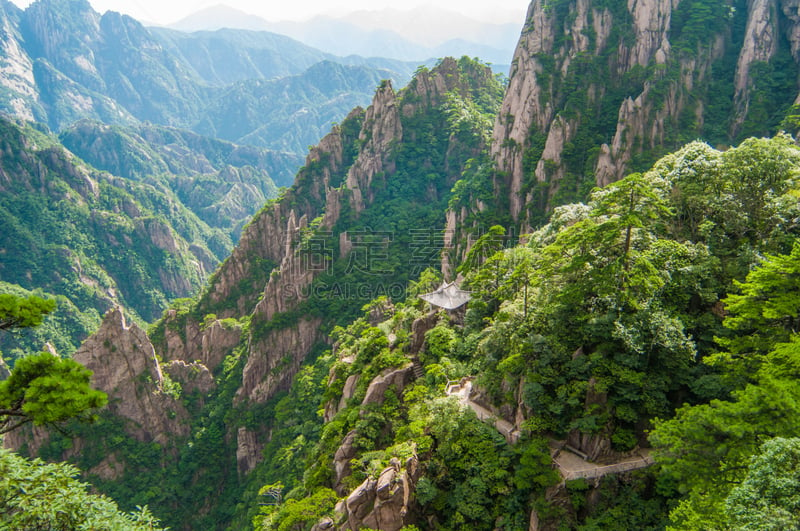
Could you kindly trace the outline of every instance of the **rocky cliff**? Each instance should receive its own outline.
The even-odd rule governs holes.
[[[21,45],[21,36],[18,29],[21,10],[9,2],[3,1],[0,5],[0,54],[5,59],[0,66],[0,83],[3,106],[10,110],[13,114],[27,120],[40,120],[45,118],[44,110],[38,105],[39,90],[36,85],[32,61]]]
[[[106,393],[109,399],[107,411],[123,421],[124,433],[141,442],[148,443],[153,442],[163,446],[173,446],[177,439],[185,438],[189,432],[189,415],[182,403],[169,393],[165,383],[165,377],[173,377],[182,381],[190,388],[196,386],[208,392],[208,370],[199,363],[192,364],[192,371],[187,364],[162,366],[146,333],[136,324],[128,324],[121,310],[116,308],[107,313],[99,329],[74,353],[73,358],[92,371],[91,386]],[[22,432],[9,434],[3,442],[7,448],[20,448],[24,443],[34,456],[49,437],[47,431],[37,428],[32,436]],[[64,458],[75,454],[68,451]],[[124,467],[123,463],[120,467],[119,473]],[[78,447],[85,445],[85,440]]]
[[[173,437],[188,436],[187,413],[179,402],[164,392],[164,371],[156,356],[152,345],[145,332],[135,324],[128,325],[120,309],[114,309],[107,314],[99,330],[82,344],[72,358],[93,371],[92,386],[107,393],[109,397],[109,410],[114,414],[127,420],[127,432],[138,440],[147,442],[154,441],[164,445]]]
[[[795,4],[776,0],[741,2],[674,2],[670,0],[631,0],[624,4],[598,4],[585,0],[570,0],[554,2],[532,1],[511,68],[509,86],[496,122],[492,152],[498,170],[494,188],[508,201],[511,217],[524,227],[541,223],[542,213],[555,205],[583,198],[591,186],[602,186],[651,163],[659,155],[697,136],[722,144],[731,143],[744,134],[769,134],[777,127],[782,113],[797,95],[796,74],[787,82],[782,77],[787,69],[797,74],[798,25]],[[781,92],[763,93],[782,83]]]

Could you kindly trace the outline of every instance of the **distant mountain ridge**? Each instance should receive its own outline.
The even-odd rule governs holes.
[[[88,118],[110,124],[129,125],[146,122],[204,132],[227,129],[229,118],[220,108],[235,82],[304,76],[285,81],[284,91],[303,82],[316,82],[325,88],[314,91],[314,98],[305,98],[301,105],[325,122],[311,124],[303,130],[313,132],[289,140],[267,138],[262,133],[253,136],[261,147],[291,146],[296,156],[304,156],[307,146],[315,143],[334,121],[342,120],[354,105],[367,105],[380,79],[391,79],[403,86],[418,64],[356,58],[341,60],[282,36],[264,33],[226,31],[189,35],[162,30],[149,30],[132,18],[112,11],[99,15],[86,0],[39,0],[23,10],[6,0],[0,2],[0,112],[28,120],[45,123],[52,129],[59,132],[79,120]],[[243,101],[252,106],[242,111],[253,118],[246,123],[253,124],[257,116],[267,115],[284,122],[293,116],[270,106],[270,102],[245,94]],[[337,62],[324,71],[335,80],[351,78],[363,84],[336,85],[313,79],[315,71],[306,71],[321,61]],[[239,93],[257,85],[252,83],[234,88]],[[246,131],[235,138],[240,139],[255,131]],[[291,90],[279,102],[291,99]]]
[[[450,55],[478,56],[483,60],[499,65],[509,65],[518,38],[520,27],[519,23],[506,23],[486,22],[449,10],[421,7],[409,10],[393,9],[356,11],[340,17],[316,16],[306,21],[270,21],[221,4],[197,12],[168,26],[172,29],[187,32],[209,31],[231,28],[272,32],[288,36],[315,48],[340,56],[359,55],[366,57],[380,56],[409,61],[418,61]]]

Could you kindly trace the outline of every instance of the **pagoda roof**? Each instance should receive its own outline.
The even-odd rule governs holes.
[[[421,295],[419,297],[432,305],[448,310],[454,310],[466,304],[471,298],[471,293],[460,289],[453,283],[443,283],[436,291]]]

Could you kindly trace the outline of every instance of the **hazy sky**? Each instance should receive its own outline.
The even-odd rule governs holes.
[[[397,0],[273,0],[269,1],[249,0],[88,0],[99,13],[111,10],[131,15],[141,21],[162,24],[172,23],[192,13],[214,5],[224,4],[272,21],[292,19],[297,20],[308,18],[316,14],[334,14],[365,9],[373,10],[399,6]],[[422,5],[430,5],[453,10],[490,20],[521,23],[530,0],[429,0],[407,0],[402,2],[403,10]],[[26,7],[33,0],[11,0],[19,6]]]

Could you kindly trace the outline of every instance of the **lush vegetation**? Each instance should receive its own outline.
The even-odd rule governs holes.
[[[377,478],[394,457],[403,463],[412,454],[421,461],[415,493],[422,528],[517,529],[527,521],[532,506],[542,519],[582,529],[615,528],[754,528],[789,518],[795,493],[789,479],[795,466],[795,442],[780,438],[796,436],[796,331],[800,245],[795,244],[800,150],[788,136],[771,139],[751,139],[723,153],[697,141],[662,159],[651,169],[594,192],[589,202],[557,208],[550,223],[513,248],[503,248],[502,227],[495,227],[476,243],[461,267],[472,294],[463,325],[440,314],[424,337],[424,348],[415,354],[412,324],[426,315],[425,306],[412,295],[405,304],[374,300],[362,318],[332,334],[337,346],[330,379],[321,390],[323,404],[338,404],[348,378],[360,377],[344,407],[325,425],[311,451],[312,439],[285,439],[283,450],[268,453],[261,515],[254,520],[258,529],[306,528],[323,517],[335,518],[336,488],[348,492],[369,477]],[[609,476],[596,485],[568,481],[558,504],[544,490],[559,481],[551,463],[546,437],[565,439],[578,435],[585,451],[612,457],[654,443],[660,466],[621,481]],[[443,396],[445,382],[469,375],[497,406],[508,403],[525,415],[523,441],[509,447],[497,431]],[[402,391],[388,391],[382,402],[362,404],[370,380],[384,370],[406,366],[416,354],[426,375]],[[356,432],[350,473],[341,478],[332,467],[335,452],[350,431]],[[427,272],[411,295],[436,287],[436,276]],[[303,378],[295,383],[292,394],[318,386]],[[327,356],[311,367],[322,373],[331,362]]]
[[[133,313],[147,319],[156,318],[171,298],[190,293],[204,282],[203,262],[210,269],[231,246],[230,239],[199,220],[167,189],[114,177],[94,170],[71,155],[52,137],[36,132],[33,128],[2,120],[0,124],[0,145],[6,155],[1,160],[3,193],[0,197],[0,246],[4,249],[0,269],[4,281],[29,289],[37,288],[66,297],[85,312],[91,307],[102,314],[114,304],[121,304]]]
[[[111,499],[87,492],[89,485],[73,479],[80,470],[66,463],[48,464],[38,460],[29,461],[5,449],[0,449],[0,526],[10,529],[44,529],[61,530],[88,529],[153,530],[158,523],[145,507],[130,514],[122,513]],[[93,418],[92,413],[107,403],[106,394],[90,388],[90,371],[71,359],[62,359],[48,352],[27,355],[16,361],[10,374],[0,381],[0,436],[30,423],[39,426],[53,426],[68,420]],[[0,297],[0,331],[39,326],[47,314],[55,310],[55,301],[34,296],[23,298],[3,293]]]
[[[45,293],[40,290],[29,291],[17,285],[0,282],[0,300],[17,300],[35,297],[54,303],[55,309],[42,318],[42,322],[33,327],[16,328],[6,329],[6,333],[0,335],[0,351],[5,359],[10,362],[28,352],[32,352],[42,348],[46,343],[50,343],[54,350],[61,356],[66,357],[71,355],[85,338],[95,330],[101,322],[98,310],[93,308],[78,309],[66,296]]]
[[[37,426],[52,425],[71,419],[91,417],[92,412],[108,403],[105,393],[90,388],[90,371],[71,359],[63,359],[49,352],[28,355],[16,360],[10,375],[0,381],[0,435],[17,429],[31,422]],[[21,328],[35,327],[42,323],[44,317],[55,309],[55,301],[33,296],[23,298],[8,294],[0,294],[0,332]]]
[[[129,531],[155,531],[160,529],[158,522],[146,508],[138,508],[134,513],[125,513],[119,510],[115,502],[105,496],[89,493],[89,485],[74,479],[80,471],[74,466],[62,463],[50,464],[37,459],[32,461],[26,460],[4,449],[0,449],[0,525],[8,529],[44,529],[69,531],[79,529],[111,529]]]
[[[793,482],[797,445],[796,435],[800,414],[800,403],[795,384],[800,364],[800,339],[797,335],[798,291],[797,273],[800,266],[800,245],[795,243],[790,254],[769,256],[724,300],[728,313],[724,321],[726,335],[717,339],[723,350],[708,358],[708,363],[718,368],[730,387],[730,396],[707,404],[687,405],[678,410],[674,419],[658,421],[650,439],[656,447],[665,475],[681,495],[682,501],[671,513],[673,523],[681,529],[722,529],[730,526],[743,529],[780,529],[795,519],[797,487]]]
[[[220,316],[244,338],[213,372],[216,388],[204,397],[168,380],[165,388],[191,415],[189,436],[160,444],[130,438],[125,421],[103,411],[92,426],[75,421],[47,441],[39,454],[54,461],[69,456],[85,472],[106,461],[120,467],[118,478],[87,477],[99,491],[118,500],[126,514],[72,479],[77,470],[0,453],[0,521],[12,527],[86,528],[156,526],[145,506],[174,528],[308,530],[324,517],[341,524],[337,505],[354,489],[378,480],[390,468],[405,476],[407,529],[526,529],[533,515],[547,525],[581,529],[755,529],[792,527],[798,504],[800,340],[797,336],[800,293],[800,149],[790,136],[746,140],[725,152],[695,141],[653,163],[663,153],[703,133],[713,144],[731,144],[747,135],[772,132],[780,120],[796,130],[796,66],[783,35],[770,62],[755,65],[749,111],[736,123],[732,75],[747,10],[744,2],[684,1],[674,10],[670,37],[675,60],[628,70],[608,68],[631,41],[631,15],[622,3],[599,2],[615,19],[605,51],[575,55],[559,78],[554,58],[542,53],[539,98],[576,126],[561,155],[564,170],[557,183],[551,163],[544,183],[532,176],[545,148],[546,133],[534,127],[522,161],[532,234],[517,239],[487,146],[503,88],[487,67],[467,58],[421,69],[393,101],[403,135],[386,146],[373,146],[369,113],[356,109],[337,128],[343,157],[311,156],[293,186],[263,208],[308,219],[292,251],[320,265],[309,288],[269,320],[251,311],[278,265],[255,250],[239,264],[244,272],[225,300],[213,300],[211,287],[195,299],[186,298],[230,249],[247,215],[238,207],[263,201],[277,192],[261,166],[282,161],[161,126],[108,127],[83,121],[60,138],[111,175],[92,169],[65,151],[55,138],[35,128],[0,122],[0,250],[0,327],[52,326],[59,350],[70,351],[112,303],[121,303],[151,321],[173,300],[169,310],[149,331],[157,352],[189,340],[190,324],[202,330]],[[246,81],[221,90],[199,86],[178,67],[167,76],[159,56],[148,66],[126,55],[119,63],[145,81],[157,73],[170,82],[144,98],[117,92],[101,78],[115,69],[99,44],[121,22],[110,15],[84,39],[70,39],[44,68],[56,80],[59,67],[94,88],[81,93],[115,95],[136,116],[190,123],[209,134],[263,143],[277,134],[284,148],[336,118],[359,86],[378,84],[375,71],[323,64],[290,81]],[[46,353],[23,356],[40,334],[18,345],[1,345],[16,361],[0,388],[0,433],[28,423],[50,424],[90,414],[106,399],[88,387],[89,374],[75,363]],[[633,137],[632,175],[603,189],[592,189],[598,146],[615,133],[621,102],[646,90],[657,108],[677,92],[685,60],[714,47],[721,49],[683,113],[668,123],[657,146]],[[296,373],[262,404],[241,398],[244,368],[274,335],[308,318],[320,318],[323,338],[300,360],[285,354],[269,376]],[[464,229],[478,236],[466,256],[448,256],[472,298],[463,312],[436,312],[418,297],[438,287],[447,208],[467,215]],[[641,472],[564,483],[550,455],[565,440],[596,461],[613,461],[652,445],[657,464]],[[480,401],[514,426],[514,445],[457,399],[445,397],[446,385],[469,376]],[[384,168],[359,190],[364,203],[358,205],[345,181],[362,156]],[[313,109],[308,121],[288,122],[286,114],[302,114],[291,101],[265,124],[263,106],[283,96],[287,89]],[[238,467],[239,433],[256,434],[263,460],[245,476]],[[57,85],[47,112],[58,127],[78,116]],[[63,9],[43,11],[40,5],[25,15],[39,27],[74,22]],[[84,52],[106,59],[96,74],[75,72],[68,60]],[[570,1],[557,0],[545,8],[566,28],[575,15]],[[382,393],[369,393],[372,382],[391,373],[398,379]],[[106,119],[113,102],[100,97],[89,115]],[[44,297],[55,299],[67,315],[42,322],[52,307]],[[143,29],[132,24],[129,35],[140,44],[153,42]],[[557,48],[567,54],[567,31],[555,36]],[[326,215],[336,210],[335,226],[321,228]],[[342,201],[325,205],[331,189]]]

